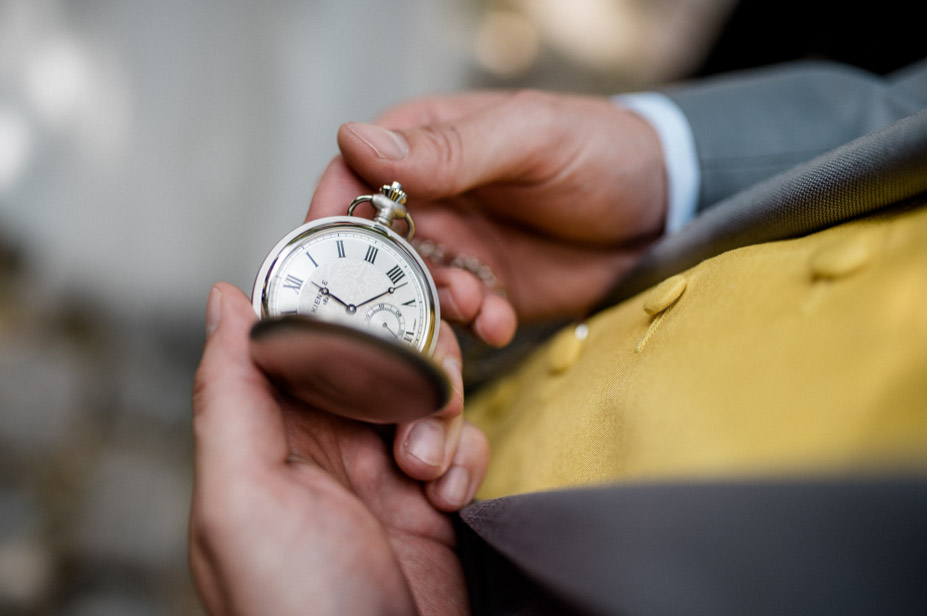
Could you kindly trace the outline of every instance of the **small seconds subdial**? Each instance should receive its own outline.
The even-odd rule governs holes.
[[[406,334],[405,323],[401,310],[396,306],[389,303],[381,302],[372,306],[365,314],[364,318],[369,328],[377,333],[382,332],[390,335],[398,340],[402,340]]]

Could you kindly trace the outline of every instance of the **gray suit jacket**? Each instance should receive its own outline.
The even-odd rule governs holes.
[[[901,477],[641,484],[529,494],[475,503],[461,512],[458,536],[476,614],[927,614],[927,477]],[[927,194],[927,110],[927,61],[883,80],[842,66],[807,64],[733,75],[667,90],[693,125],[702,177],[699,216],[682,231],[659,242],[610,296],[614,303],[704,259],[740,246],[797,236]]]

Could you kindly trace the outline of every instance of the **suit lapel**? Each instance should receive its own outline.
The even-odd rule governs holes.
[[[473,613],[668,614],[913,614],[927,605],[927,525],[927,482],[922,479],[655,483],[521,495],[477,503],[462,511],[460,516],[476,535],[461,535],[469,571],[491,585],[504,584],[503,592],[474,592]],[[475,536],[503,557],[472,557]]]

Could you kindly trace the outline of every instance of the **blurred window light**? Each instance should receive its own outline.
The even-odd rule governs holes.
[[[476,34],[475,49],[476,58],[485,69],[500,77],[514,77],[524,73],[536,63],[540,49],[540,36],[535,26],[524,16],[514,11],[497,10],[488,12],[482,19]]]
[[[25,171],[31,157],[33,146],[33,135],[29,125],[22,115],[6,108],[0,107],[0,192],[4,192],[12,188]]]
[[[539,25],[544,38],[556,48],[579,63],[598,69],[613,67],[616,63],[635,59],[642,51],[647,26],[643,13],[637,3],[615,0],[573,0],[566,2],[559,0],[523,0],[521,4],[526,14]]]
[[[87,59],[80,47],[72,41],[64,38],[56,38],[40,48],[27,64],[27,88],[32,104],[45,120],[55,124],[65,121],[90,94],[88,85],[89,71]]]

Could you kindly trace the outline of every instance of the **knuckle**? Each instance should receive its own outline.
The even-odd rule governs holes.
[[[208,404],[208,398],[210,397],[212,389],[211,384],[216,377],[215,371],[208,364],[204,362],[198,368],[194,376],[192,391],[192,407],[194,416],[201,415]]]
[[[549,93],[531,89],[523,89],[513,93],[508,102],[513,108],[513,116],[531,118],[534,122],[539,118],[543,119],[552,115],[556,99]]]
[[[452,123],[438,125],[430,125],[423,128],[422,135],[435,155],[436,161],[440,164],[436,165],[437,176],[435,180],[444,186],[456,186],[456,182],[460,175],[461,170],[465,168],[466,147],[465,142],[459,126]]]

